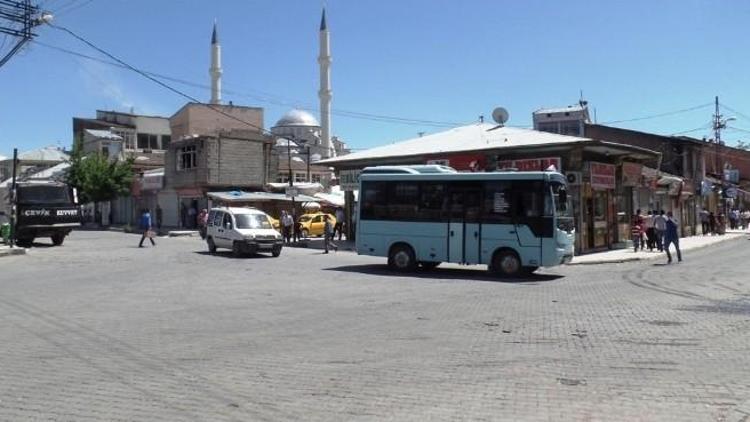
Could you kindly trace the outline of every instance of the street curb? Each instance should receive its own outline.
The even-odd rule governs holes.
[[[0,251],[0,257],[6,256],[19,255],[25,255],[26,253],[26,248],[16,247],[14,248],[1,248]]]
[[[566,264],[570,266],[587,265],[597,265],[602,264],[623,263],[645,260],[649,260],[666,257],[662,251],[648,256],[627,258],[609,259],[603,259],[598,261],[584,262],[573,262]],[[733,233],[728,235],[723,235],[724,237],[712,243],[693,247],[686,249],[682,249],[682,252],[697,250],[716,245],[730,240],[739,238],[747,233]]]

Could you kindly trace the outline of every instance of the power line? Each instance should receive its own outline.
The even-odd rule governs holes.
[[[721,104],[721,107],[726,109],[737,115],[746,119],[750,121],[750,116],[746,115],[741,112],[737,111],[737,110],[726,105],[725,104]]]
[[[725,127],[728,129],[729,129],[742,132],[749,133],[750,135],[750,130],[736,127],[730,126]]]
[[[437,127],[456,127],[465,123],[438,121],[383,115],[338,109],[333,109],[332,114],[342,117],[390,123]],[[271,97],[282,98],[273,94],[267,93],[260,91],[261,95],[245,93],[232,90],[222,89],[221,93],[242,97],[250,98],[260,102],[281,106],[295,108],[300,106],[313,111],[320,111],[317,107],[293,101],[286,101],[279,99],[274,99]],[[36,44],[68,54],[109,65],[130,70],[129,66],[99,58],[57,46],[34,40]],[[157,78],[201,89],[210,90],[210,86],[150,71],[142,70],[142,72]]]
[[[111,54],[70,30],[64,27],[48,23],[49,26],[67,33],[92,48],[129,69],[137,73],[168,90],[193,102],[201,104],[218,113],[258,130],[262,133],[273,135],[270,131],[225,112],[212,104],[205,104],[196,98],[177,89],[159,80],[145,72],[131,65]]]
[[[704,125],[696,128],[678,132],[673,133],[669,136],[672,136],[689,133],[694,132],[701,130],[706,130],[710,129],[710,124],[706,124]]]
[[[657,114],[639,117],[634,118],[611,121],[603,122],[599,124],[611,124],[629,122],[636,121],[645,120],[674,115],[687,112],[696,110],[707,107],[713,105],[713,102],[707,103],[691,107],[673,111]]]

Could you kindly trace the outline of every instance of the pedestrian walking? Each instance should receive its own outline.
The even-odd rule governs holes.
[[[338,246],[333,242],[334,232],[334,227],[330,221],[330,217],[326,214],[324,217],[324,253],[327,254],[329,253],[329,249],[332,248],[337,252]]]
[[[654,229],[656,245],[658,251],[661,252],[663,251],[664,237],[666,229],[666,219],[664,210],[660,210],[659,214],[654,217]]]
[[[709,214],[709,230],[712,235],[718,234],[717,233],[717,220],[715,215],[712,211]]]
[[[639,208],[634,215],[631,225],[631,230],[632,238],[634,246],[634,252],[638,252],[639,246],[642,251],[644,247],[643,243],[644,221]]]
[[[700,211],[699,215],[701,223],[702,233],[704,236],[710,233],[711,232],[710,228],[709,211],[705,208],[704,208]]]
[[[156,224],[158,232],[159,233],[161,233],[162,224],[163,220],[163,211],[159,204],[157,204],[156,211]]]
[[[335,213],[336,223],[334,229],[334,234],[337,230],[338,234],[338,240],[341,241],[342,239],[343,229],[345,217],[344,210],[341,208],[336,208]]]
[[[720,236],[721,235],[725,234],[726,228],[726,220],[724,215],[723,212],[719,212],[719,213],[716,218],[717,232]]]
[[[205,239],[207,234],[208,211],[207,209],[202,209],[198,215],[197,218],[198,227],[199,233],[202,239]]]
[[[655,232],[653,220],[655,216],[655,212],[653,210],[649,210],[644,219],[645,232],[646,236],[648,250],[652,252],[655,247]]]
[[[733,209],[729,211],[729,215],[730,229],[735,231],[738,227],[739,217],[739,212],[737,209]]]
[[[298,220],[296,213],[296,210],[293,210],[291,214],[292,222],[292,240],[295,242],[299,242],[301,239],[301,228],[302,230],[301,224]]]
[[[287,244],[291,242],[292,231],[294,222],[292,217],[284,210],[282,210],[281,218],[281,222],[283,230],[283,234],[285,241]]]
[[[143,248],[143,242],[147,237],[151,242],[152,246],[156,246],[154,239],[154,234],[152,230],[152,219],[150,213],[148,209],[143,209],[142,212],[139,223],[139,227],[142,232],[142,236],[139,243],[139,247]]]
[[[674,244],[677,254],[678,262],[682,261],[681,251],[679,246],[678,223],[673,217],[672,211],[667,213],[666,227],[664,251],[666,252],[668,259],[668,263],[672,263],[672,257],[669,249],[671,244]]]
[[[743,230],[747,230],[749,225],[750,225],[750,210],[746,209],[741,213],[742,228]]]

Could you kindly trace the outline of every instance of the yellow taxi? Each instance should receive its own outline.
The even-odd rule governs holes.
[[[299,222],[302,236],[306,238],[310,236],[322,236],[324,233],[324,228],[325,222],[323,218],[326,214],[329,218],[332,228],[336,225],[335,215],[319,212],[317,213],[307,214],[303,215],[299,218]]]

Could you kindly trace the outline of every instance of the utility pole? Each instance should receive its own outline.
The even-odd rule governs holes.
[[[721,130],[723,126],[721,118],[722,116],[720,113],[719,102],[718,95],[715,98],[715,109],[713,125],[714,133],[714,139],[717,144],[721,144]]]
[[[51,21],[53,17],[50,13],[45,13],[39,14],[39,8],[31,4],[31,0],[0,0],[0,33],[16,37],[18,40],[14,46],[9,50],[7,54],[0,59],[0,68],[6,63],[17,53],[22,49],[22,47],[37,35],[31,31],[33,28],[41,24]]]
[[[9,241],[10,241],[10,248],[13,248],[15,244],[16,232],[16,223],[17,215],[16,217],[17,208],[16,204],[17,200],[16,195],[16,179],[17,165],[18,157],[17,159],[18,152],[16,147],[13,151],[12,174],[12,178],[10,196],[11,207],[10,226],[11,233]]]

